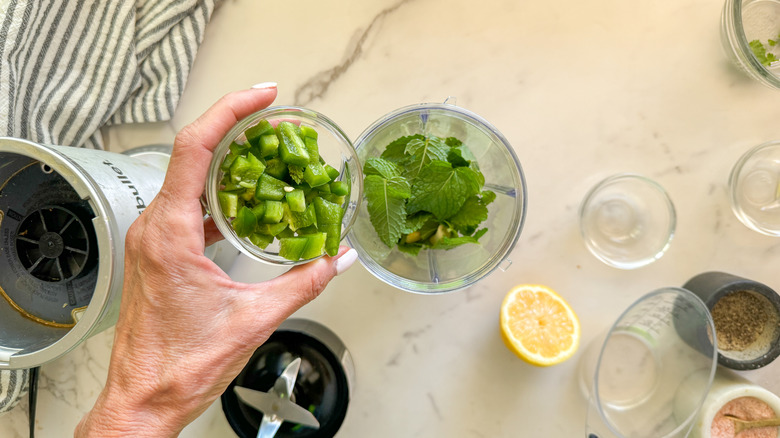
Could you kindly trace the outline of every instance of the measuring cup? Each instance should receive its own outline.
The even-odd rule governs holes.
[[[685,437],[690,430],[712,382],[717,362],[714,324],[705,304],[692,292],[679,288],[662,288],[643,296],[623,312],[606,334],[591,343],[580,361],[580,385],[588,403],[586,438],[664,438]],[[697,384],[690,384],[689,376],[702,373],[706,378],[696,380]],[[689,381],[685,391],[678,391],[684,381]],[[685,403],[674,403],[681,397],[685,398]],[[688,408],[675,409],[675,405]]]

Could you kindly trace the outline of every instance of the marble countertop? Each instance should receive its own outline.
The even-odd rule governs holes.
[[[323,295],[295,315],[324,323],[343,340],[355,360],[356,383],[351,406],[338,437],[583,437],[586,404],[577,386],[576,369],[582,350],[565,364],[539,369],[521,361],[503,346],[498,327],[498,309],[507,290],[520,283],[540,283],[552,287],[568,300],[581,319],[583,348],[639,296],[663,286],[679,286],[701,271],[727,271],[779,288],[780,240],[753,232],[740,223],[730,210],[727,193],[728,173],[739,156],[754,145],[780,138],[779,93],[756,83],[728,63],[720,47],[719,24],[722,0],[624,1],[409,0],[260,2],[253,0],[224,0],[214,14],[173,121],[106,129],[106,137],[113,152],[150,143],[171,143],[174,134],[225,93],[266,81],[279,82],[278,104],[304,105],[330,116],[353,140],[373,121],[393,109],[419,102],[441,102],[454,95],[458,105],[485,117],[509,139],[523,166],[528,186],[528,211],[521,237],[510,255],[512,265],[463,291],[432,297],[403,293],[383,283],[358,265],[331,283]],[[665,257],[646,267],[625,272],[605,265],[587,251],[579,235],[577,210],[582,197],[596,181],[616,172],[636,172],[651,177],[667,189],[678,211],[677,232]],[[105,379],[113,330],[92,337],[68,355],[42,367],[36,430],[39,438],[66,436],[94,402]],[[183,432],[184,437],[233,436],[218,402]],[[27,437],[26,400],[14,411],[0,418],[0,437]],[[744,376],[780,394],[780,361]]]

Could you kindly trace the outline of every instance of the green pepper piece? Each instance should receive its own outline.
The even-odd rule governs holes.
[[[316,213],[313,205],[309,203],[304,212],[292,212],[288,204],[284,204],[284,212],[283,219],[292,231],[296,231],[303,228],[317,224],[316,217]]]
[[[326,171],[332,181],[336,180],[340,174],[338,170],[331,166],[326,164],[327,165],[324,165]]]
[[[327,194],[323,194],[322,198],[328,201],[338,205],[343,205],[346,198],[345,196],[341,196],[331,193]]]
[[[275,178],[268,174],[264,173],[258,178],[255,194],[255,198],[262,200],[270,200],[279,201],[283,199],[286,193],[284,189],[288,186],[285,182]]]
[[[265,203],[264,214],[262,220],[263,223],[269,224],[273,224],[278,223],[282,220],[284,212],[283,203],[279,201],[270,200],[266,200]]]
[[[217,195],[221,210],[224,216],[229,217],[236,217],[237,215],[239,204],[238,196],[238,192],[234,191],[219,191]]]
[[[304,169],[303,179],[312,187],[318,187],[330,182],[330,178],[325,169],[319,162],[315,162],[310,164]]]
[[[320,156],[319,151],[317,140],[316,138],[308,137],[304,137],[304,144],[309,155],[309,162],[310,164],[315,162],[319,163]]]
[[[265,214],[265,201],[263,201],[258,203],[258,204],[251,208],[253,213],[254,213],[259,224],[260,223],[261,223]]]
[[[285,237],[280,239],[280,245],[279,256],[294,261],[300,260],[302,254],[306,247],[307,241],[305,237]]]
[[[310,259],[321,256],[325,252],[326,238],[326,233],[316,233],[310,235],[302,236],[307,240],[306,245],[302,254],[301,255],[301,259]]]
[[[277,157],[271,159],[266,162],[266,166],[265,173],[271,176],[280,180],[286,179],[288,175],[288,171],[287,164],[281,161],[281,159]]]
[[[256,218],[252,210],[243,205],[238,212],[236,217],[231,224],[238,237],[247,237],[254,232],[257,222]]]
[[[309,156],[304,143],[297,132],[298,126],[290,122],[282,121],[277,126],[276,132],[279,142],[279,155],[282,161],[288,164],[293,164],[303,167],[309,164]]]
[[[274,129],[272,125],[266,120],[261,120],[259,123],[247,129],[245,133],[247,140],[252,146],[259,147],[260,143],[260,139],[263,135],[272,134],[274,133]]]
[[[318,229],[327,234],[326,239],[325,249],[328,255],[333,256],[337,254],[339,245],[341,238],[341,223],[343,214],[343,210],[339,205],[320,198],[314,198],[313,203],[316,214]]]
[[[334,181],[330,183],[331,193],[340,196],[345,196],[349,194],[349,185],[344,181]]]
[[[309,226],[297,229],[296,232],[298,236],[302,236],[312,234],[320,232],[319,231],[316,226],[317,225],[311,225]]]
[[[259,140],[259,149],[262,157],[264,158],[273,157],[278,155],[278,151],[279,141],[276,135],[272,133],[273,134],[266,134],[261,136]]]
[[[287,227],[281,231],[276,237],[279,239],[296,236],[295,235],[295,233],[288,227]]]
[[[256,228],[256,232],[260,234],[275,236],[287,229],[287,223],[283,222],[271,224],[263,223],[259,223]]]
[[[252,154],[250,152],[246,157],[238,156],[233,162],[230,167],[231,182],[236,183],[236,184],[242,181],[246,181],[252,183],[258,179],[265,169],[266,165]]]
[[[262,249],[264,249],[273,242],[275,236],[264,234],[258,233],[254,233],[249,236],[249,240],[256,246]]]
[[[311,138],[315,140],[317,140],[318,136],[318,132],[313,128],[305,125],[301,125],[303,126],[300,126],[301,136],[303,138]]]
[[[235,159],[239,156],[237,155],[232,153],[228,153],[224,158],[222,163],[220,166],[220,171],[221,169],[224,173],[225,172],[229,171],[230,167]]]
[[[330,256],[335,256],[338,252],[340,242],[341,238],[341,224],[329,224],[325,225],[319,225],[318,228],[321,231],[326,233],[325,252]]]
[[[245,155],[246,153],[249,149],[251,145],[252,144],[246,143],[240,144],[234,141],[230,144],[229,148],[230,152],[231,153],[237,156],[240,155]]]
[[[306,210],[305,195],[302,189],[295,189],[290,192],[286,193],[286,200],[289,207],[292,212],[302,212]]]

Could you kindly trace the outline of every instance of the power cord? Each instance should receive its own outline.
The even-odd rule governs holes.
[[[29,376],[28,394],[29,400],[28,414],[29,420],[29,437],[34,438],[35,421],[37,398],[39,367],[30,369]]]

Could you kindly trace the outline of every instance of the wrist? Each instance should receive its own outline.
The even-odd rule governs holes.
[[[77,425],[74,436],[78,438],[101,437],[176,437],[186,424],[184,416],[177,407],[158,402],[151,397],[144,397],[139,394],[133,394],[108,383],[99,396],[94,406]]]

